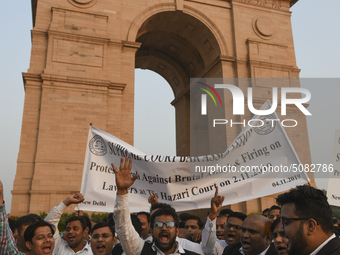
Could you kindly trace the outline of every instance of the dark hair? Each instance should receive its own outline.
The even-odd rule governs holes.
[[[151,214],[153,210],[160,209],[168,208],[172,208],[169,204],[163,203],[153,203],[155,204],[151,204],[150,209],[150,214]]]
[[[88,233],[91,233],[92,225],[90,218],[84,215],[78,217],[82,217],[85,221],[86,223],[86,227],[87,226],[89,230]]]
[[[51,230],[53,236],[55,232],[53,225],[43,220],[39,220],[41,221],[36,221],[31,224],[27,227],[25,231],[24,236],[25,241],[28,241],[32,243],[32,240],[35,234],[35,230],[40,227],[48,226]]]
[[[139,235],[141,234],[142,229],[140,220],[138,219],[137,215],[133,214],[130,214],[132,224]]]
[[[143,211],[140,212],[139,213],[138,211],[137,216],[141,215],[145,215],[147,219],[148,225],[150,221],[150,213]]]
[[[268,216],[272,210],[280,210],[281,212],[281,207],[277,206],[278,205],[275,205],[271,206],[268,212]]]
[[[325,194],[320,190],[306,185],[298,186],[290,191],[280,195],[278,197],[276,200],[278,204],[282,206],[288,203],[293,203],[295,206],[295,213],[298,217],[303,218],[313,218],[321,227],[324,232],[327,233],[333,232],[332,211],[328,202]]]
[[[107,222],[112,226],[113,226],[114,228],[115,224],[113,217],[113,213],[109,213],[107,218]]]
[[[180,220],[185,222],[188,218],[188,216],[189,218],[191,214],[189,213],[181,213],[180,215],[179,213],[179,218]]]
[[[263,210],[262,215],[263,215],[267,212],[269,212],[270,208],[267,208]]]
[[[155,219],[157,216],[165,215],[169,215],[173,217],[174,218],[175,226],[177,229],[179,226],[179,218],[175,210],[171,207],[169,208],[162,208],[156,211],[151,215],[150,224],[151,229],[153,229],[154,225]]]
[[[68,224],[69,223],[75,221],[80,221],[82,228],[82,230],[85,230],[87,226],[85,219],[81,216],[73,216],[68,219],[67,220],[65,224],[66,229]]]
[[[245,220],[247,216],[243,213],[241,212],[234,212],[230,214],[229,213],[228,219],[231,217],[237,218],[243,221]]]
[[[186,220],[186,221],[189,220],[197,220],[197,223],[199,227],[199,229],[202,229],[203,227],[203,223],[202,221],[198,216],[194,215],[189,215],[189,216]]]
[[[275,229],[278,224],[281,224],[281,220],[282,219],[278,218],[276,219],[272,222],[271,229],[272,234],[273,233]]]
[[[38,221],[42,220],[40,216],[36,214],[31,213],[27,215],[27,216],[31,217],[34,221]]]
[[[95,230],[101,228],[105,227],[109,227],[110,230],[113,236],[115,236],[115,231],[113,227],[113,226],[106,222],[100,222],[96,224],[95,224],[91,231],[91,236]]]
[[[8,218],[9,225],[12,232],[14,235],[14,233],[17,228],[17,222],[15,220]]]
[[[22,231],[23,227],[24,226],[32,224],[32,223],[36,221],[31,217],[27,215],[21,217],[16,221],[17,223],[17,227],[19,235],[21,231]]]
[[[233,211],[233,210],[226,208],[227,209],[222,209],[219,213],[219,215],[228,215],[234,212]]]

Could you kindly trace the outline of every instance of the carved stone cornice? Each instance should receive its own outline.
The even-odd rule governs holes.
[[[287,9],[288,6],[287,6],[282,3],[287,2],[289,2],[286,0],[234,0],[234,2],[240,2],[258,6],[270,8],[280,10]],[[291,6],[299,0],[291,0],[289,6]]]

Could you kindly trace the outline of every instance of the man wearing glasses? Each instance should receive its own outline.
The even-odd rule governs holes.
[[[109,224],[105,222],[100,222],[95,225],[92,229],[91,244],[91,248],[94,255],[111,255],[114,244],[116,243],[115,232],[112,226]]]
[[[116,176],[117,196],[114,212],[114,221],[115,219],[117,233],[125,253],[130,255],[167,255],[172,254],[177,255],[181,254],[196,255],[198,254],[184,249],[175,241],[179,231],[179,222],[177,214],[173,208],[162,208],[153,213],[150,220],[150,224],[153,240],[153,244],[146,242],[140,238],[138,233],[134,229],[131,223],[128,205],[128,199],[127,190],[134,182],[137,179],[138,175],[131,176],[132,160],[126,157],[124,163],[124,158],[121,159],[119,172],[113,164],[112,165]]]
[[[331,209],[327,201],[327,198],[322,191],[306,185],[304,186],[299,186],[286,193],[279,195],[276,202],[281,206],[281,226],[289,240],[287,246],[287,250],[288,254],[293,255],[297,254],[302,255],[331,255],[340,254],[340,239],[336,237],[333,232],[332,213]]]
[[[222,255],[225,248],[227,246],[240,241],[240,236],[243,222],[247,216],[240,212],[232,212],[228,217],[224,217],[228,220],[224,223],[223,240],[219,240],[216,235],[217,229],[217,219],[216,221],[218,211],[221,209],[224,197],[218,195],[218,187],[216,187],[215,196],[211,200],[211,206],[209,215],[204,229],[202,232],[202,239],[201,246],[203,250],[206,255]]]

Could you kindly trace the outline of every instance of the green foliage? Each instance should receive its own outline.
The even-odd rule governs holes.
[[[45,212],[41,212],[39,215],[42,220],[44,220],[46,218],[47,214]]]
[[[68,213],[64,213],[62,214],[58,225],[58,229],[60,233],[64,232],[66,229],[65,222],[71,217],[76,215],[76,213],[74,212],[70,214]],[[84,215],[88,217],[92,220],[96,222],[101,222],[104,218],[108,217],[108,213],[92,213],[90,218],[88,213],[84,213]],[[42,212],[38,215],[42,218],[40,219],[45,219],[47,215],[47,213],[46,212]],[[12,219],[17,219],[20,217],[14,217],[13,215]]]
[[[90,219],[98,223],[103,221],[103,219],[108,217],[108,213],[94,213],[96,212],[92,213]]]

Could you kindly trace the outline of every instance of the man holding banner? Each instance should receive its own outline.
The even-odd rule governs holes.
[[[154,243],[152,244],[145,242],[140,238],[138,233],[134,229],[131,222],[128,204],[128,189],[138,177],[138,174],[131,177],[132,159],[128,160],[127,156],[124,163],[124,158],[121,159],[119,172],[112,163],[113,170],[116,176],[117,196],[114,211],[114,219],[116,223],[116,229],[123,248],[126,254],[143,255],[148,255],[152,254],[156,255],[165,254],[165,255],[172,254],[180,255],[179,254],[197,255],[197,253],[183,249],[175,240],[179,230],[178,225],[178,217],[176,212],[173,208],[164,209],[160,209],[153,213],[151,217],[150,224]]]

